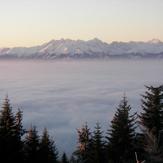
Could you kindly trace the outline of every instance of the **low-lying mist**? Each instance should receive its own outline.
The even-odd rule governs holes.
[[[52,136],[54,136],[56,143],[60,150],[66,149],[66,152],[71,153],[74,149],[77,142],[76,135],[76,129],[80,127],[83,123],[88,122],[89,127],[94,127],[94,125],[98,120],[104,127],[104,131],[109,127],[109,123],[112,119],[115,110],[124,93],[128,96],[129,103],[133,107],[133,111],[140,111],[140,104],[141,94],[143,94],[145,89],[143,85],[160,85],[163,81],[163,60],[103,60],[84,60],[76,61],[78,60],[46,61],[42,61],[4,60],[0,62],[0,91],[1,105],[4,97],[8,94],[14,110],[15,110],[19,107],[23,112],[24,117],[23,118],[24,126],[28,128],[32,124],[37,126],[39,131],[46,127],[48,128]]]

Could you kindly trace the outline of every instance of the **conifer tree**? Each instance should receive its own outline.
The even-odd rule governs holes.
[[[56,163],[58,158],[58,153],[53,140],[50,137],[46,128],[45,128],[43,132],[43,133],[40,143],[40,147],[39,151],[40,157],[40,161],[48,163]]]
[[[159,134],[162,129],[163,131],[163,103],[161,101],[163,98],[163,94],[161,85],[160,87],[156,87],[150,86],[151,87],[146,86],[147,90],[145,93],[146,94],[141,97],[143,97],[142,102],[142,107],[143,111],[140,116],[140,122],[143,127],[144,130],[145,128],[145,132],[149,132],[150,133],[157,138],[159,137]]]
[[[72,154],[70,158],[70,163],[78,163],[77,159],[76,159],[74,154]]]
[[[17,136],[18,136],[20,140],[21,138],[25,133],[26,132],[24,128],[23,127],[22,121],[23,113],[19,108],[18,110],[15,117],[16,125]]]
[[[20,129],[18,130],[17,118],[14,115],[12,111],[12,106],[11,108],[10,103],[8,97],[6,97],[3,104],[2,109],[0,113],[0,149],[1,159],[5,161],[4,162],[19,162],[17,163],[22,162],[22,148],[21,135],[18,133],[22,132],[22,128],[18,128]],[[21,124],[22,119],[19,119],[19,123]]]
[[[65,163],[69,163],[66,153],[64,152],[62,156],[62,161],[60,162]]]
[[[78,134],[78,148],[76,152],[75,150],[75,154],[77,157],[77,161],[83,163],[89,163],[93,162],[92,149],[92,145],[93,145],[92,141],[92,137],[90,131],[90,129],[88,127],[87,122],[82,128],[77,130]]]
[[[39,137],[37,133],[36,127],[31,126],[31,127],[28,131],[24,141],[24,149],[25,163],[30,163],[39,162],[39,148],[40,146],[39,141]]]
[[[163,153],[163,151],[161,152],[162,147],[160,142],[161,142],[160,138],[162,137],[163,133],[162,134],[163,128],[163,91],[162,86],[156,87],[150,86],[146,86],[147,91],[145,93],[142,97],[143,97],[142,102],[142,107],[143,111],[140,115],[140,122],[145,139],[144,144],[144,148],[147,153],[147,159],[150,158],[154,163],[155,161],[157,162],[162,159],[163,159],[163,156],[161,159],[161,153]]]
[[[104,147],[104,143],[102,134],[100,124],[98,123],[96,123],[95,131],[93,133],[93,138],[92,136],[93,144],[93,157],[94,163],[103,163],[105,162]]]
[[[125,162],[125,163],[132,160],[135,160],[134,151],[134,143],[133,145],[135,134],[135,126],[134,128],[135,122],[135,114],[131,115],[129,115],[129,113],[131,109],[130,105],[128,105],[128,102],[125,96],[124,96],[118,107],[116,112],[111,123],[111,127],[108,131],[108,135],[106,138],[107,140],[106,149],[108,152],[108,160],[111,160],[116,163],[118,162],[122,163]]]

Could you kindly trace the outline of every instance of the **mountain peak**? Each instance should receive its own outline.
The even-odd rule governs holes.
[[[21,47],[15,48],[6,48],[8,49],[2,48],[0,50],[0,57],[10,57],[15,58],[13,57],[22,58],[46,58],[50,59],[59,58],[69,57],[73,58],[78,58],[109,57],[145,57],[143,56],[150,57],[156,57],[156,55],[163,58],[163,42],[158,39],[153,39],[147,42],[113,42],[109,44],[100,40],[101,39],[95,38],[87,41],[79,40],[66,39],[52,40],[39,46],[25,48]]]
[[[90,40],[86,41],[89,42],[100,44],[104,42],[100,40],[101,39],[95,38]]]
[[[95,41],[100,41],[101,43],[101,40],[95,37],[96,38],[91,39]]]
[[[153,43],[154,44],[161,43],[161,40],[155,38],[153,39],[148,41],[148,43]]]
[[[91,40],[103,42],[98,38],[96,37]]]

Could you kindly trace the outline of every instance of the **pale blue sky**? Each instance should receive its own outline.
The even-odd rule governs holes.
[[[29,46],[43,43],[52,39],[68,38],[73,39],[82,39],[87,40],[96,37],[104,41],[109,42],[116,40],[119,41],[126,41],[135,40],[146,41],[155,38],[163,39],[163,0],[0,0],[0,47],[9,46]]]

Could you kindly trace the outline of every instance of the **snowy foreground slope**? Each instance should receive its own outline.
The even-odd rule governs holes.
[[[0,48],[0,58],[32,58],[45,59],[66,58],[119,58],[163,58],[163,44],[160,40],[154,39],[150,41],[146,42],[133,42],[135,41],[127,42],[113,42],[109,44],[102,41],[96,38],[88,41],[76,40],[65,39],[57,40],[53,40],[47,43],[43,44],[39,46],[29,47],[24,47],[4,48]]]

